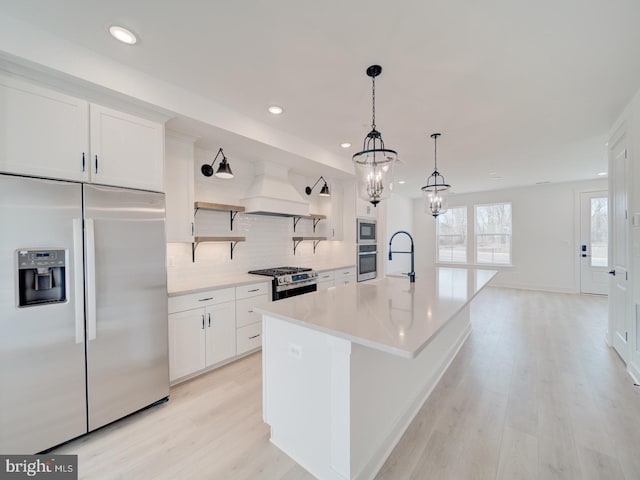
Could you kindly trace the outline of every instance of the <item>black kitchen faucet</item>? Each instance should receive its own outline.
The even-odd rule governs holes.
[[[392,261],[392,254],[396,253],[411,254],[411,271],[405,274],[409,277],[411,283],[415,283],[414,258],[414,242],[412,237],[407,231],[401,230],[394,233],[391,237],[389,243],[389,250],[388,259]],[[392,251],[392,242],[395,236],[402,233],[402,234],[406,234],[409,238],[411,242],[411,247],[410,251]]]

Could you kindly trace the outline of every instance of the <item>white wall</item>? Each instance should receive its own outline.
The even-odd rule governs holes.
[[[469,194],[451,195],[449,199],[449,207],[468,205],[469,223],[472,219],[473,205],[478,204],[500,202],[511,202],[513,215],[512,260],[513,265],[509,267],[496,267],[501,271],[492,284],[509,287],[577,293],[580,289],[579,266],[579,193],[585,191],[608,190],[607,179],[544,185]],[[433,218],[425,213],[421,198],[413,201],[413,226],[417,239],[417,263],[421,266],[435,265],[435,223]]]
[[[381,223],[385,229],[380,228],[380,232],[385,232],[384,236],[378,241],[378,248],[384,262],[379,262],[384,265],[385,273],[394,273],[401,272],[405,273],[410,271],[410,256],[406,254],[394,254],[391,261],[388,260],[388,243],[392,235],[399,230],[404,230],[411,234],[414,238],[415,244],[415,233],[413,227],[413,204],[411,198],[396,194],[392,194],[382,207],[384,206],[386,215],[382,215],[386,218]],[[395,251],[410,251],[410,240],[406,235],[400,234],[394,238],[392,249]]]

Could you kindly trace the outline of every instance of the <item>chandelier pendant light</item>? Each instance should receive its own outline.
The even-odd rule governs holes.
[[[366,73],[372,80],[372,129],[366,136],[363,143],[363,150],[353,155],[352,159],[356,168],[357,184],[357,190],[360,197],[376,206],[380,201],[389,197],[392,187],[394,165],[398,160],[396,151],[385,148],[381,133],[376,129],[375,114],[375,78],[381,74],[383,68],[377,64],[367,67]]]
[[[426,185],[421,188],[425,196],[426,210],[435,218],[441,214],[445,213],[447,209],[445,192],[449,189],[451,185],[447,184],[442,174],[438,171],[437,162],[437,138],[442,135],[439,133],[433,133],[430,137],[434,139],[434,169],[432,174],[428,177]]]

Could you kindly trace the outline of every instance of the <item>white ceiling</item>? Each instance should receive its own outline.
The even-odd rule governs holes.
[[[0,0],[0,11],[156,77],[181,86],[285,132],[290,133],[343,157],[347,165],[369,131],[371,118],[370,80],[364,73],[368,65],[379,62],[384,70],[377,82],[377,125],[388,147],[398,151],[402,163],[396,178],[407,180],[396,191],[415,197],[433,168],[433,145],[429,133],[442,132],[438,147],[439,168],[457,193],[535,184],[593,178],[607,167],[605,145],[608,129],[640,86],[640,3],[636,0],[488,0],[481,2],[469,0],[338,1],[276,0],[214,1],[96,0]],[[120,44],[106,34],[108,26],[115,23],[130,27],[142,40],[133,48]],[[273,103],[284,106],[285,114],[275,118],[265,108]],[[354,145],[346,151],[338,146],[344,140]]]

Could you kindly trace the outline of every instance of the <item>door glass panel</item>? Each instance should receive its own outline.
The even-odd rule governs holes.
[[[591,198],[591,219],[590,223],[591,227],[591,244],[590,248],[591,254],[591,266],[596,267],[608,267],[608,197],[598,197],[596,198]]]

